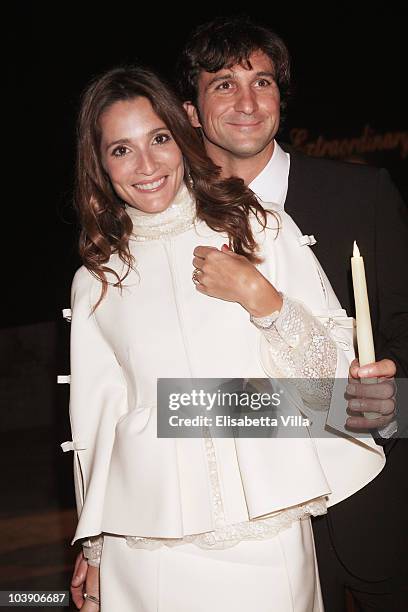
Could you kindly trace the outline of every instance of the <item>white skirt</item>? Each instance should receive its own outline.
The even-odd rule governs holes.
[[[100,588],[101,612],[253,612],[323,612],[312,530],[309,518],[296,522],[273,538],[257,541],[244,541],[233,547],[222,550],[204,550],[192,544],[184,544],[174,547],[164,546],[154,550],[129,548],[123,536],[105,534],[100,569]]]

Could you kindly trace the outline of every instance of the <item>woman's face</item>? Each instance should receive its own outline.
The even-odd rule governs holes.
[[[131,100],[114,102],[100,117],[101,141],[101,155],[103,167],[109,176],[113,187],[118,196],[128,204],[147,213],[157,213],[166,210],[173,200],[181,184],[184,174],[183,156],[167,127],[154,111],[149,100],[144,97],[138,97]]]

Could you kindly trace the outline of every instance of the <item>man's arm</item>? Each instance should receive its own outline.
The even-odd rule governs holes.
[[[376,350],[378,362],[382,359],[390,359],[396,364],[396,378],[408,377],[408,223],[408,210],[399,193],[386,170],[382,169],[379,174],[376,207],[376,267],[378,294],[378,304],[379,318],[376,333]]]
[[[377,303],[378,317],[374,330],[377,362],[362,368],[354,361],[350,368],[350,379],[357,384],[360,377],[377,377],[381,382],[377,385],[357,385],[355,398],[362,401],[362,406],[356,410],[355,415],[348,420],[349,427],[378,429],[382,438],[382,427],[393,418],[392,408],[395,402],[390,384],[395,375],[399,379],[408,377],[408,275],[407,271],[408,255],[408,210],[399,193],[386,170],[381,169],[378,175],[375,208],[375,263],[377,290]],[[397,421],[397,436],[402,435],[408,421],[408,411],[401,396],[399,402],[400,408]],[[369,421],[362,416],[357,416],[360,410],[364,412],[379,412],[379,421]],[[399,385],[405,392],[405,383]]]

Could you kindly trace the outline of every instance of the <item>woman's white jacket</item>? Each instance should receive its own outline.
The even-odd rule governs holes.
[[[135,258],[135,268],[126,279],[122,291],[110,286],[106,296],[94,313],[91,309],[100,296],[100,284],[83,266],[78,270],[72,284],[71,376],[70,413],[72,440],[62,444],[63,450],[74,450],[74,477],[79,522],[72,542],[104,532],[145,537],[177,538],[214,529],[208,464],[203,439],[157,438],[156,378],[259,378],[274,374],[274,363],[270,358],[268,343],[239,304],[216,299],[199,293],[191,280],[193,251],[198,244],[220,248],[227,236],[210,230],[202,221],[194,226],[180,233],[155,240],[131,241],[131,250]],[[345,402],[340,401],[340,420],[331,409],[323,417],[335,428],[325,437],[245,439],[214,438],[218,474],[227,524],[246,521],[326,495],[330,505],[349,496],[373,479],[384,466],[383,452],[370,438],[360,441],[343,435],[340,421],[345,418]],[[322,321],[326,321],[337,344],[337,378],[347,378],[348,366],[354,356],[350,321],[338,302],[326,277],[301,233],[288,215],[281,211],[281,229],[278,233],[270,228],[257,234],[264,262],[258,268],[285,295],[302,303]],[[121,272],[122,266],[114,254],[108,264]]]

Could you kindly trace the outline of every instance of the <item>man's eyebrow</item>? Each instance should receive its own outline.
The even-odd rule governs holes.
[[[275,79],[275,73],[272,71],[261,71],[256,73],[256,76],[261,77],[269,77]]]
[[[131,144],[132,140],[128,138],[122,138],[111,142],[106,145],[105,149],[107,150],[111,147],[118,144]],[[148,137],[153,135],[158,132],[169,129],[164,125],[149,131],[146,135],[148,136]]]
[[[223,81],[228,79],[232,79],[234,75],[230,72],[228,72],[228,73],[213,77],[207,84],[207,88],[208,88],[213,84],[216,82]]]
[[[207,89],[217,82],[235,78],[235,74],[231,72],[227,72],[227,73],[217,76],[213,78],[208,82],[206,87]],[[268,77],[274,79],[275,79],[275,73],[272,71],[260,71],[256,73],[255,72],[255,77]]]

